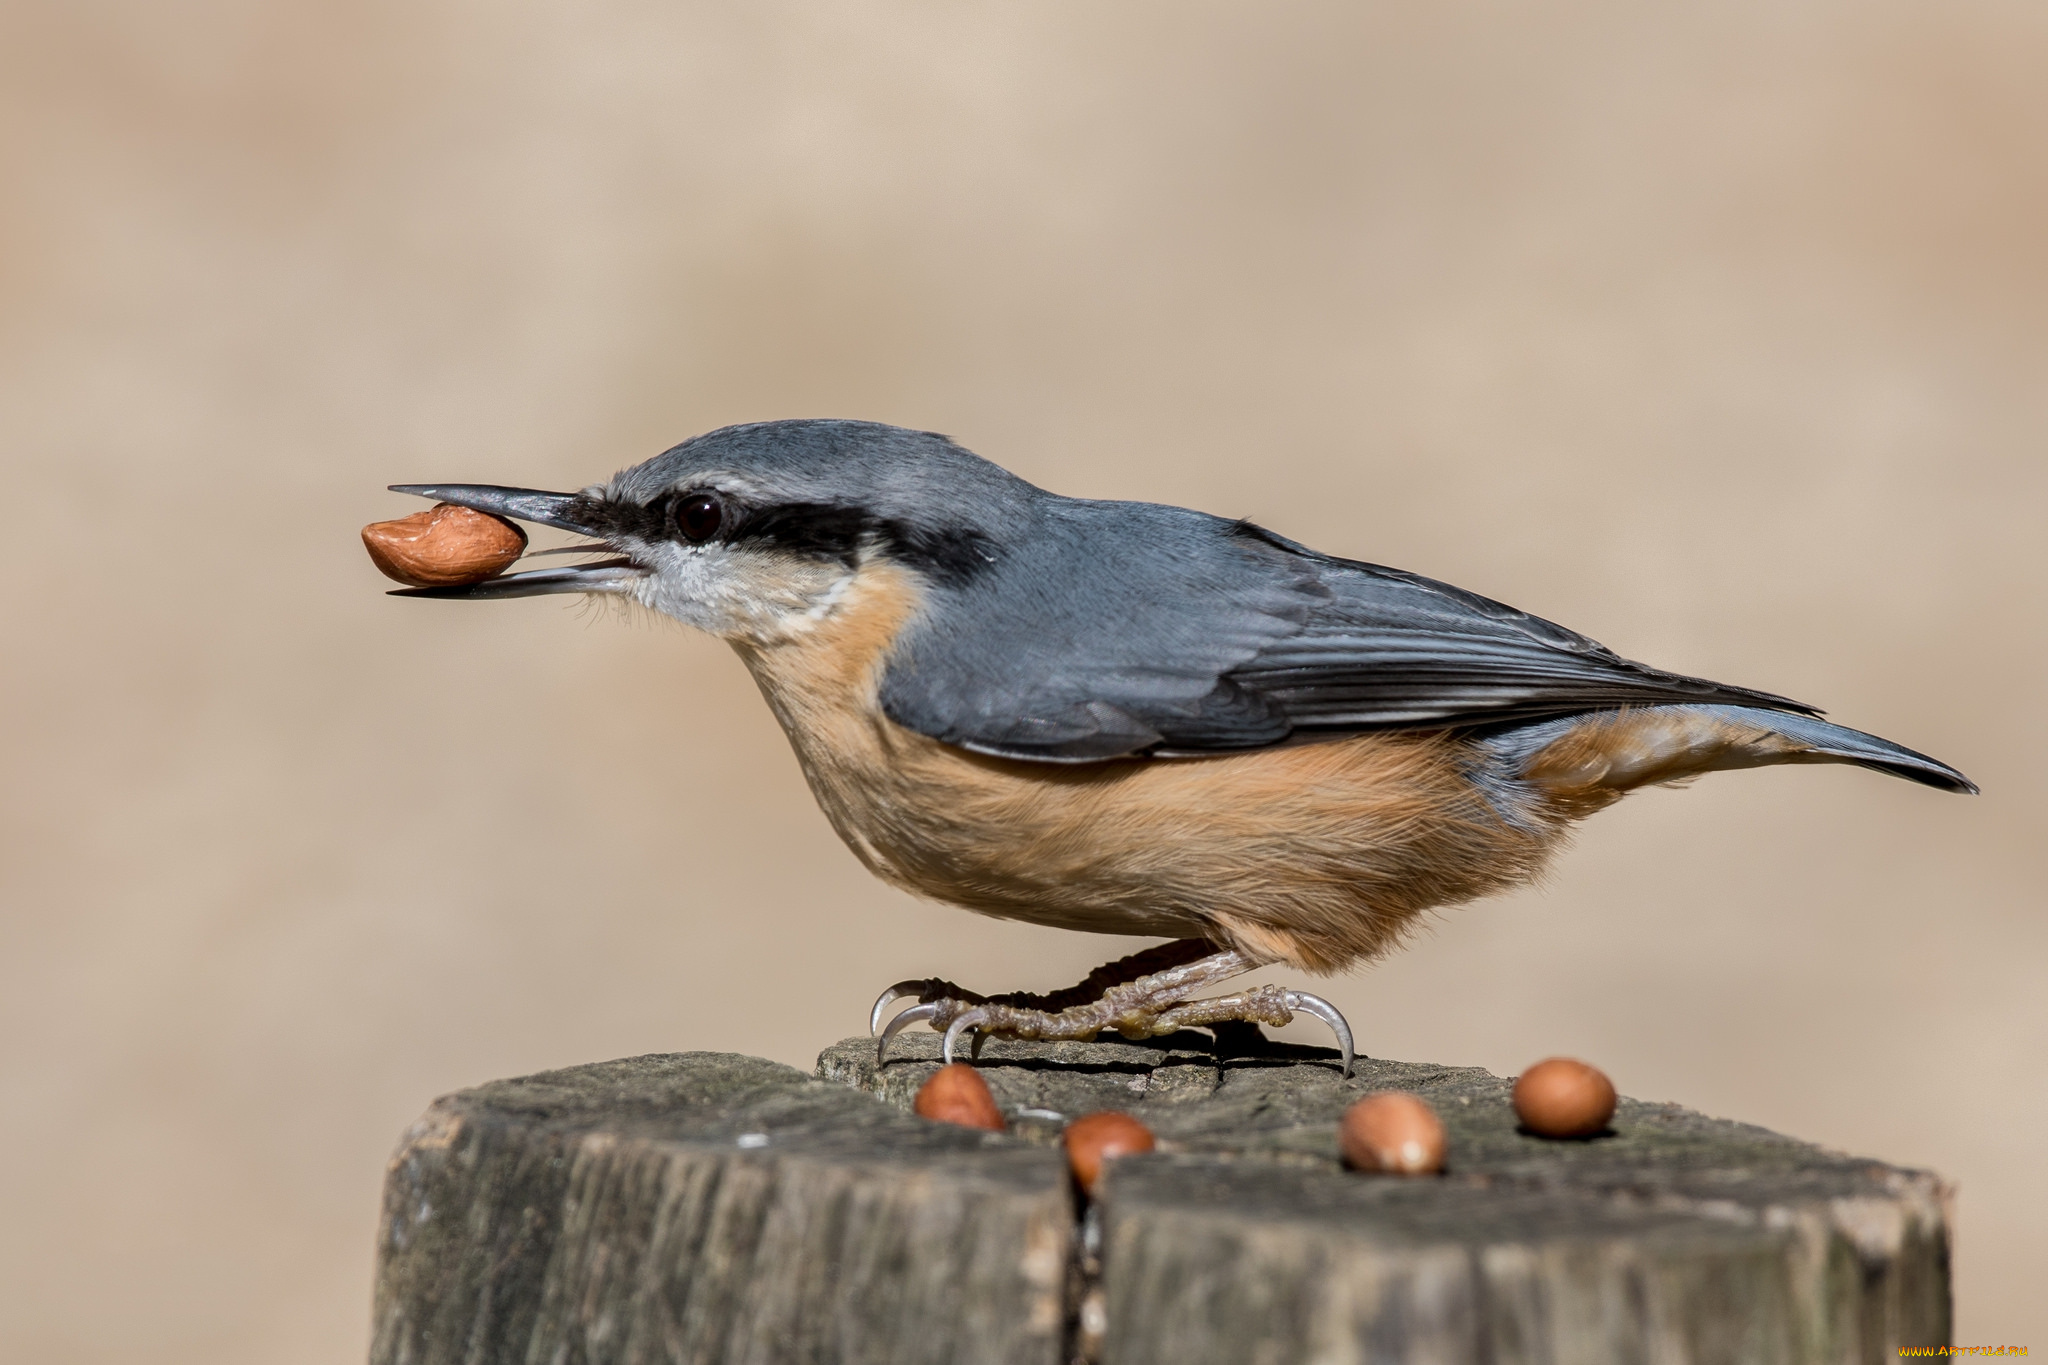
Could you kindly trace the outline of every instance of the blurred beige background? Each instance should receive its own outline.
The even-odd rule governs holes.
[[[2048,589],[2048,11],[2033,3],[1107,5],[460,3],[455,0],[13,0],[0,11],[0,447],[5,463],[0,1012],[5,1140],[0,1356],[48,1362],[343,1362],[362,1358],[382,1160],[436,1094],[488,1078],[649,1050],[744,1049],[799,1063],[853,1031],[883,983],[935,971],[988,989],[1058,985],[1133,944],[982,921],[883,889],[835,842],[740,665],[712,641],[543,599],[480,607],[387,600],[355,537],[360,523],[416,510],[383,484],[429,478],[575,488],[710,426],[771,416],[852,415],[939,429],[1057,491],[1186,503],[1505,598],[1657,664],[1784,692],[1964,767],[1987,793],[1964,801],[1849,769],[1743,772],[1641,797],[1591,823],[1545,889],[1451,913],[1402,957],[1329,985],[1371,1053],[1514,1069],[1556,1051],[1598,1060],[1624,1088],[1945,1174],[1958,1183],[1959,1342],[2048,1342],[2048,915],[2043,906]]]

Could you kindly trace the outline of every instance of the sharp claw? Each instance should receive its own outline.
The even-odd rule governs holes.
[[[940,1012],[941,1005],[937,1002],[919,1004],[905,1010],[894,1017],[880,1034],[877,1040],[876,1064],[878,1068],[885,1063],[886,1048],[891,1038],[911,1023],[930,1020]]]
[[[887,1007],[896,1000],[921,994],[926,983],[922,981],[912,980],[897,983],[887,988],[876,1000],[871,1010],[870,1023],[871,1037],[877,1036],[881,1031],[883,1014]]]
[[[1354,1056],[1353,1037],[1347,1022],[1339,1010],[1326,1000],[1310,993],[1288,990],[1285,1001],[1289,1009],[1311,1014],[1326,1023],[1336,1036],[1342,1056],[1340,1075],[1347,1078],[1351,1073]]]
[[[989,1015],[987,1009],[976,1007],[963,1012],[954,1019],[946,1032],[942,1047],[942,1063],[949,1064],[953,1062],[957,1039],[965,1031],[987,1021]]]

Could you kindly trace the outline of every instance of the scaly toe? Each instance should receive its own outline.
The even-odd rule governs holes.
[[[955,1017],[947,1027],[942,1045],[941,1056],[942,1063],[951,1064],[955,1059],[954,1055],[957,1041],[962,1033],[988,1022],[991,1014],[987,1008],[978,1006],[966,1010]]]

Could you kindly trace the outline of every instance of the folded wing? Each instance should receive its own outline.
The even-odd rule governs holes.
[[[1184,755],[1227,752],[1373,729],[1471,727],[1633,704],[1712,703],[1817,715],[1814,708],[1769,694],[1677,675],[1635,664],[1573,631],[1474,594],[1399,570],[1323,556],[1254,526],[1153,505],[1058,501],[1030,543],[1007,548],[991,573],[959,587],[902,641],[883,682],[883,706],[898,723],[962,747],[1019,759],[1078,762],[1145,753]]]

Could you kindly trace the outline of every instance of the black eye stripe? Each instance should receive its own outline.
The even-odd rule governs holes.
[[[668,507],[665,498],[650,506],[605,498],[580,495],[568,510],[567,517],[586,530],[588,534],[609,540],[633,539],[645,542],[664,539],[669,535]]]
[[[703,545],[715,539],[731,545],[767,549],[854,566],[865,543],[874,543],[895,560],[947,584],[958,585],[972,579],[996,561],[996,547],[978,530],[931,527],[879,516],[858,507],[833,503],[788,503],[754,507],[712,488],[696,487],[664,495],[645,505],[596,499],[580,500],[573,515],[596,532],[645,542],[670,541],[685,545]],[[694,539],[679,519],[693,499],[711,499],[721,504],[718,524],[702,539]],[[701,532],[708,522],[698,521],[695,528]]]
[[[853,564],[857,559],[861,544],[873,528],[872,519],[859,509],[835,504],[780,504],[766,507],[742,509],[729,535],[734,544],[758,544],[790,553]]]
[[[729,529],[732,521],[745,510],[713,489],[693,488],[659,496],[647,504],[603,498],[579,498],[570,515],[594,534],[610,539],[629,539],[649,543],[667,540],[685,543],[703,543],[703,539],[692,541],[678,519],[691,499],[710,499],[724,504],[719,527],[712,528],[710,535],[716,535],[719,529]],[[703,531],[705,522],[697,522],[695,529]]]

